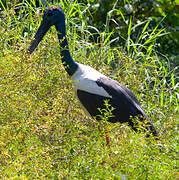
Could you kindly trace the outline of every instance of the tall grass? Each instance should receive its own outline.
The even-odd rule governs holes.
[[[90,33],[90,28],[96,29],[87,24],[83,12],[88,10],[86,6],[75,1],[68,4],[61,1],[61,4],[55,4],[63,7],[66,15],[67,30],[68,38],[72,55],[75,60],[81,63],[90,65],[106,75],[118,81],[132,90],[137,97],[156,127],[160,137],[160,142],[157,142],[151,138],[146,141],[142,134],[133,132],[127,125],[118,123],[114,124],[107,123],[107,128],[109,132],[111,149],[106,146],[104,136],[98,130],[96,121],[86,116],[80,106],[73,92],[72,83],[62,65],[55,28],[51,29],[40,44],[38,49],[30,56],[26,51],[32,38],[39,25],[41,18],[41,13],[31,6],[28,8],[22,8],[23,14],[21,13],[15,16],[13,9],[2,12],[0,31],[0,178],[5,179],[39,179],[55,179],[59,178],[74,179],[177,179],[177,154],[178,86],[175,72],[177,68],[170,67],[170,60],[163,56],[159,58],[151,41],[148,47],[146,41],[142,44],[140,40],[144,34],[148,34],[145,28],[149,22],[144,22],[144,27],[142,32],[139,36],[138,42],[132,42],[130,35],[127,40],[127,47],[111,47],[110,32],[101,33],[97,43],[92,43],[91,39],[95,34]],[[28,29],[23,38],[22,33],[25,27]],[[133,27],[129,24],[128,36]],[[153,34],[149,33],[148,42],[151,40]],[[101,128],[103,133],[105,124],[101,123]],[[157,30],[157,32],[162,32],[162,30]],[[158,36],[156,32],[155,39]]]

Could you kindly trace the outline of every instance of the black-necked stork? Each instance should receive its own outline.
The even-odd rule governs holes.
[[[136,118],[142,122],[146,121],[145,126],[146,131],[155,136],[158,136],[155,128],[146,115],[144,111],[141,107],[137,99],[133,93],[127,88],[122,85],[116,81],[109,78],[92,68],[86,65],[83,65],[74,61],[70,53],[66,36],[65,16],[63,10],[58,7],[50,7],[44,12],[43,19],[34,39],[31,44],[29,48],[29,52],[32,53],[44,36],[51,26],[55,25],[58,35],[59,43],[61,48],[60,49],[63,64],[66,70],[69,75],[73,79],[75,92],[78,99],[86,112],[100,121],[100,113],[99,108],[102,109],[107,108],[104,104],[104,100],[108,100],[108,104],[110,104],[114,109],[112,112],[113,116],[109,117],[108,121],[113,123],[118,122],[126,122],[136,131],[137,129],[134,122]]]

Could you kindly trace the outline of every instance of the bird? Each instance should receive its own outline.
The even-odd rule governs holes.
[[[39,27],[27,51],[31,54],[35,50],[38,45],[50,28],[51,26],[55,26],[56,29],[60,47],[61,60],[66,71],[70,77],[73,81],[74,86],[74,90],[78,100],[86,113],[98,121],[102,121],[101,113],[100,109],[105,109],[106,107],[105,100],[112,108],[113,106],[112,114],[107,120],[112,123],[120,122],[121,123],[127,123],[134,131],[138,131],[135,120],[140,122],[144,124],[144,131],[148,132],[147,137],[149,136],[158,137],[158,134],[154,126],[151,121],[142,108],[139,102],[136,97],[132,92],[132,91],[117,81],[110,78],[106,76],[89,66],[84,64],[78,63],[73,59],[70,52],[66,34],[65,14],[62,8],[55,6],[47,8],[44,12],[43,18]]]

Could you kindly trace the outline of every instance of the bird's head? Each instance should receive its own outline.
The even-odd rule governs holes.
[[[46,9],[43,15],[43,18],[40,27],[39,27],[37,32],[34,38],[35,38],[32,42],[29,48],[29,49],[30,55],[38,45],[39,43],[45,35],[51,26],[55,25],[58,32],[63,38],[66,34],[65,23],[65,17],[64,13],[62,9],[58,7],[51,7],[47,9]]]
[[[43,19],[42,22],[51,26],[53,25],[57,25],[59,22],[59,24],[63,24],[65,22],[65,18],[63,10],[61,8],[54,6],[55,7],[51,7],[47,9],[46,9],[43,15]]]

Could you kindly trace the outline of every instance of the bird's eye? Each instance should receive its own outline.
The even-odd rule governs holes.
[[[49,16],[53,16],[53,14],[54,13],[50,12],[46,15]]]

